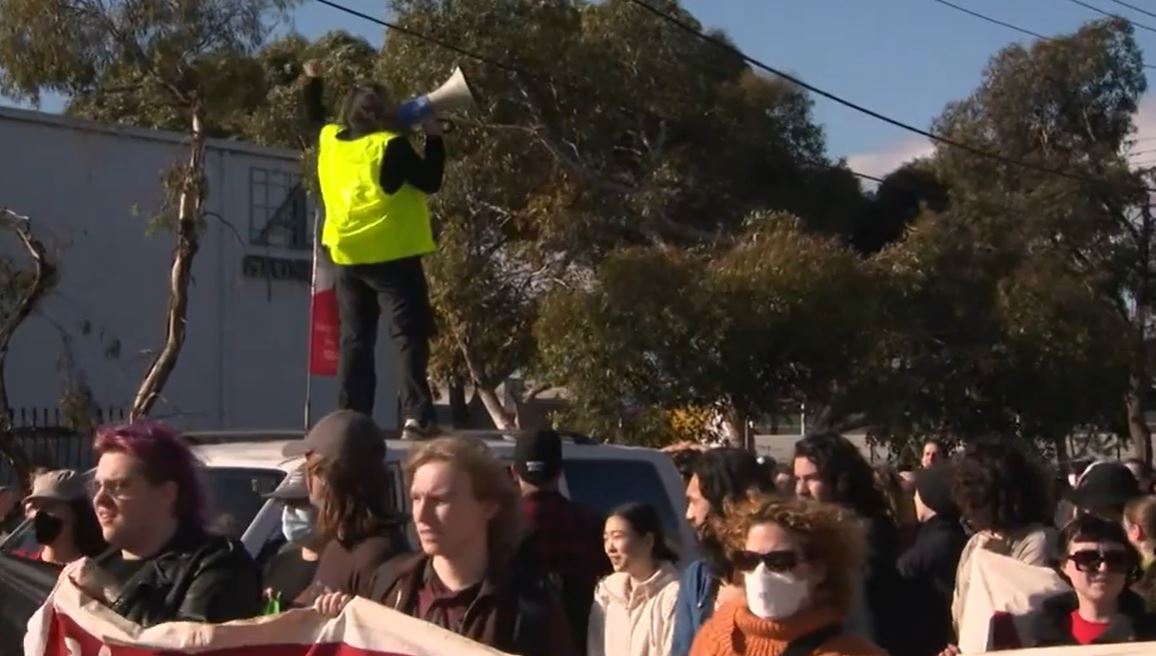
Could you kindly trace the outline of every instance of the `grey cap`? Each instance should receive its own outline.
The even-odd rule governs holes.
[[[292,442],[284,447],[283,454],[287,458],[315,454],[328,461],[368,458],[384,459],[386,449],[384,433],[369,416],[350,410],[338,410],[323,417],[309,432],[303,440]]]
[[[86,484],[81,474],[74,470],[57,470],[43,473],[34,478],[31,492],[24,500],[25,502],[39,500],[53,500],[69,502],[88,498],[89,494]]]
[[[284,478],[278,486],[270,493],[264,496],[265,498],[286,501],[303,501],[309,499],[309,493],[305,481],[305,471],[303,467],[292,472]]]

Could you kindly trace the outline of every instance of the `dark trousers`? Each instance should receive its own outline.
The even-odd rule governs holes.
[[[376,388],[375,350],[379,319],[382,309],[389,315],[390,333],[397,362],[403,419],[415,419],[423,423],[435,420],[431,393],[427,378],[430,339],[434,332],[428,289],[420,256],[382,263],[359,265],[338,265],[336,288],[340,315],[339,407],[372,415]]]

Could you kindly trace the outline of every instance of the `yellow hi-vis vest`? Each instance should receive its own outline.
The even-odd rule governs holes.
[[[322,129],[319,140],[318,173],[325,212],[322,240],[335,264],[344,265],[380,263],[429,253],[435,250],[426,195],[410,185],[405,183],[395,194],[386,194],[379,182],[386,145],[395,138],[404,138],[395,133],[379,132],[350,140],[336,138],[343,127],[331,123]]]

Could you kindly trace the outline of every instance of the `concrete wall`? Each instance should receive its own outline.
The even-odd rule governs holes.
[[[102,406],[128,406],[154,349],[162,345],[173,234],[163,231],[146,236],[146,224],[161,204],[160,173],[185,156],[180,135],[129,129],[114,129],[38,113],[0,108],[0,205],[34,217],[34,230],[60,258],[61,282],[41,310],[22,327],[12,342],[7,374],[11,406],[55,406],[61,389],[60,359],[67,339],[76,363]],[[309,290],[307,282],[243,276],[242,262],[246,254],[309,261],[310,251],[251,245],[252,168],[299,173],[296,154],[229,142],[212,142],[207,154],[209,193],[204,207],[209,215],[193,270],[187,339],[178,366],[153,414],[183,426],[201,428],[259,428],[300,426],[305,385]],[[377,419],[388,426],[396,422],[396,396],[388,340],[381,341]],[[314,416],[335,406],[335,389],[332,380],[314,379]],[[0,252],[11,255],[18,245],[12,235],[0,234]]]

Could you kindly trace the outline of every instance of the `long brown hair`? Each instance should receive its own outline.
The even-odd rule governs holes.
[[[457,436],[434,439],[424,444],[412,453],[405,468],[407,478],[411,483],[416,470],[430,462],[445,462],[465,472],[470,477],[472,493],[478,501],[493,502],[498,508],[497,513],[487,526],[487,544],[490,562],[495,565],[500,566],[508,563],[521,543],[524,529],[521,508],[521,496],[507,469],[481,440]]]
[[[396,509],[391,507],[392,478],[385,466],[383,458],[367,458],[326,460],[311,456],[307,465],[310,476],[321,481],[317,528],[321,534],[335,540],[348,549],[367,537],[386,534],[399,540],[401,533],[396,529],[405,522]]]
[[[397,110],[384,86],[379,84],[371,84],[354,87],[347,93],[342,104],[340,119],[340,123],[352,132],[362,135],[385,130],[392,132],[402,132],[397,116]]]

